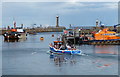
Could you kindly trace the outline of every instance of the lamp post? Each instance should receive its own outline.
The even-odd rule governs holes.
[[[76,41],[75,38],[75,28],[74,30],[74,46],[76,42],[75,41]]]
[[[79,44],[80,42],[80,33],[81,29],[79,29]]]

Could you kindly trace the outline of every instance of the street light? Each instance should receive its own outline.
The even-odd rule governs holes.
[[[79,44],[80,42],[80,33],[81,29],[79,29]]]

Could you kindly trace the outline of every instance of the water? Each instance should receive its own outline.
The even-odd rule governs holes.
[[[26,41],[25,39],[21,40],[18,41],[20,42],[4,42],[4,39],[2,42],[2,62],[3,66],[2,71],[3,75],[118,75],[118,55],[117,57],[118,51],[118,47],[120,47],[119,45],[83,45],[77,46],[77,48],[83,51],[83,55],[80,56],[76,55],[70,55],[66,54],[60,55],[51,55],[46,52],[50,50],[49,49],[48,45],[54,40],[56,40],[57,35],[61,34],[60,33],[40,33],[36,35],[28,35]],[[40,37],[44,37],[44,40],[40,40]],[[55,37],[50,37],[53,35],[51,34],[55,34]],[[1,35],[0,37],[2,37]]]

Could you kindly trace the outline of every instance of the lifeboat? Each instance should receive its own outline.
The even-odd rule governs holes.
[[[108,31],[108,28],[104,28],[106,29],[101,30],[97,33],[94,34],[94,39],[97,40],[111,40],[120,39],[120,37],[116,32],[112,31]]]
[[[109,31],[109,28],[105,28],[101,30],[98,31],[100,32],[95,33],[94,32],[92,37],[87,37],[87,40],[82,40],[78,42],[81,44],[90,44],[97,45],[95,44],[99,45],[103,44],[104,45],[119,45],[120,43],[120,34],[117,34],[117,33],[113,31]]]

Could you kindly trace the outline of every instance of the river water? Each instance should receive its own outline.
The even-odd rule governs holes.
[[[57,54],[52,56],[46,52],[49,51],[49,43],[57,39],[55,38],[61,33],[52,32],[50,33],[39,33],[36,35],[29,35],[28,34],[27,39],[22,39],[17,42],[12,42],[4,41],[4,39],[2,39],[2,74],[5,75],[118,75],[118,49],[120,46],[118,45],[85,45],[75,46],[79,49],[82,50],[83,54],[84,55],[68,55],[70,54],[57,55]],[[40,40],[40,37],[44,37],[44,40]],[[52,34],[54,34],[54,37],[52,37]],[[0,36],[0,37],[4,38],[1,36]]]

